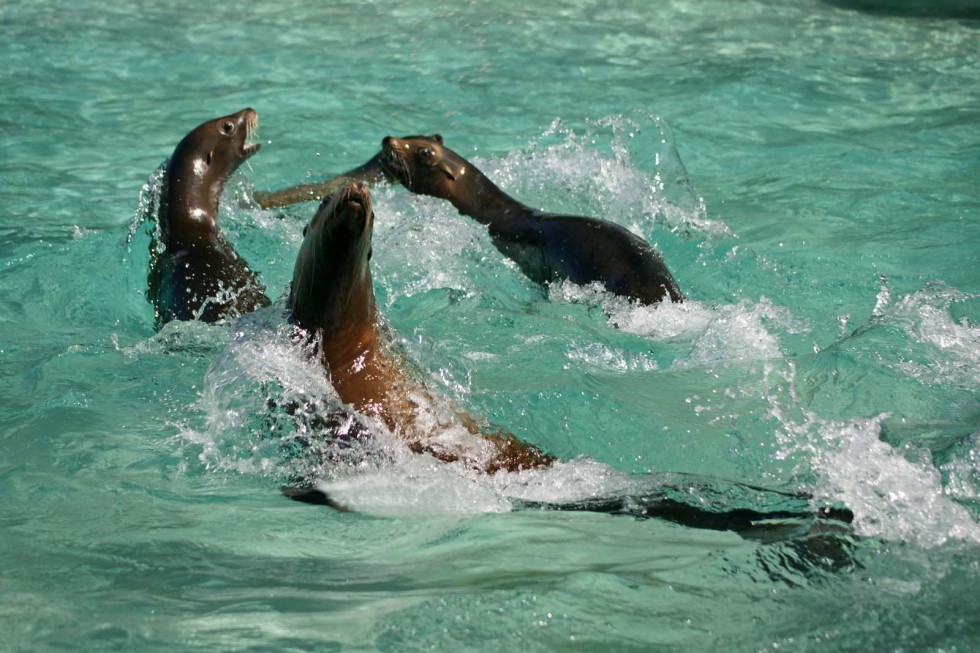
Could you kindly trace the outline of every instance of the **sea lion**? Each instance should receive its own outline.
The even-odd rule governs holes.
[[[392,347],[391,337],[376,306],[370,265],[374,216],[370,192],[364,183],[350,182],[337,196],[325,198],[307,227],[297,258],[288,299],[289,320],[297,327],[297,333],[324,366],[340,399],[367,419],[377,418],[416,453],[428,453],[445,462],[455,462],[488,474],[549,467],[559,460],[504,431],[482,428],[473,418],[459,411],[441,420],[432,409],[436,403],[428,390]],[[768,499],[771,509],[739,507],[728,510],[702,506],[702,496],[716,486],[705,482],[703,493],[692,476],[654,477],[641,493],[564,503],[518,502],[518,507],[601,512],[644,518],[658,518],[693,527],[734,531],[754,539],[796,537],[818,521],[849,523],[854,517],[846,508],[809,508],[809,495],[769,490],[742,484],[728,484],[729,495],[736,486],[744,493]],[[310,479],[301,479],[299,484],[282,489],[293,500],[347,509]],[[369,437],[358,417],[353,438]],[[802,520],[803,525],[783,525],[782,520]]]
[[[432,422],[434,401],[422,382],[407,370],[406,362],[395,352],[376,305],[370,265],[374,216],[370,192],[365,184],[351,181],[337,196],[325,198],[307,227],[297,258],[288,300],[291,322],[317,344],[318,354],[340,399],[364,416],[378,418],[416,452],[427,452],[446,462],[458,461],[489,473],[545,466],[554,458],[504,432],[482,430],[474,419],[460,412],[448,417],[448,422],[428,427],[421,426]]]
[[[260,144],[245,142],[257,125],[258,115],[253,109],[247,108],[237,113],[202,123],[180,141],[166,165],[161,187],[158,216],[159,235],[151,240],[147,298],[154,305],[157,329],[172,320],[198,320],[212,322],[246,313],[270,303],[260,281],[223,235],[218,224],[219,198],[225,183],[239,165],[260,150]]]
[[[398,137],[387,136],[382,142],[381,163],[386,172],[411,191],[448,200],[462,213],[487,226],[494,245],[506,256],[512,259],[531,280],[543,284],[558,280],[568,280],[581,286],[598,281],[610,292],[644,304],[655,304],[668,298],[673,302],[683,301],[683,295],[660,255],[649,243],[620,225],[602,219],[554,214],[532,209],[506,194],[468,161],[445,146],[441,135]]]

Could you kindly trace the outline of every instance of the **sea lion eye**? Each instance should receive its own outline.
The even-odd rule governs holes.
[[[425,147],[418,150],[418,159],[424,164],[429,165],[433,165],[435,158],[435,153],[431,148]]]
[[[233,133],[235,129],[235,124],[230,121],[226,121],[221,124],[220,128],[223,134],[229,135]]]

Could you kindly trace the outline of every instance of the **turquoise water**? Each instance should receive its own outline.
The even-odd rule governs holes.
[[[976,650],[980,645],[976,590],[980,575],[980,35],[975,21],[860,12],[817,0],[527,3],[284,2],[213,6],[190,2],[102,3],[7,0],[0,9],[0,397],[0,649],[15,651],[723,650],[727,651]],[[655,242],[690,301],[680,305],[636,309],[587,288],[553,287],[546,295],[498,255],[482,229],[437,201],[387,187],[376,189],[375,282],[379,303],[412,362],[443,398],[571,461],[550,472],[485,480],[408,456],[377,468],[325,470],[331,489],[356,509],[346,514],[288,501],[276,489],[291,465],[262,425],[269,396],[329,395],[329,384],[282,337],[281,302],[311,205],[265,212],[246,201],[250,193],[326,176],[360,164],[376,151],[383,135],[437,132],[512,194],[535,207],[608,216]],[[149,224],[142,222],[141,188],[181,137],[198,123],[249,106],[259,111],[262,151],[228,184],[222,225],[280,303],[230,326],[173,323],[157,334],[145,292]],[[680,472],[795,490],[847,504],[856,514],[853,560],[836,571],[805,562],[791,543],[759,544],[730,534],[598,514],[509,510],[509,496],[561,501],[643,473]]]

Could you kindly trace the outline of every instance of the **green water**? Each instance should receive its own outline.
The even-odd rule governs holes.
[[[971,651],[980,647],[976,589],[980,576],[980,35],[976,21],[863,12],[818,0],[517,3],[298,2],[101,4],[7,0],[0,13],[0,651],[169,651],[635,650],[640,651]],[[390,465],[324,473],[354,511],[342,513],[288,501],[276,490],[290,464],[262,426],[269,393],[329,396],[328,382],[283,337],[282,301],[311,205],[264,212],[245,201],[252,188],[267,190],[349,169],[376,153],[382,136],[433,132],[529,205],[614,219],[655,242],[690,301],[656,308],[632,308],[586,288],[554,287],[544,294],[501,257],[480,227],[438,201],[389,187],[377,188],[374,272],[378,301],[420,375],[445,398],[572,462],[545,473],[486,480],[407,455]],[[259,111],[262,151],[230,182],[223,199],[223,227],[280,303],[232,325],[173,324],[156,334],[145,294],[149,224],[141,222],[141,188],[183,135],[198,123],[248,106]],[[808,562],[791,542],[760,544],[726,533],[598,514],[509,510],[511,496],[557,501],[667,471],[811,492],[855,511],[853,556],[836,571]]]

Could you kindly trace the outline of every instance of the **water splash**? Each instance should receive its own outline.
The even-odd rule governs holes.
[[[126,240],[127,244],[131,244],[144,225],[149,225],[147,233],[151,236],[154,242],[160,243],[160,233],[156,218],[156,214],[159,206],[160,195],[168,161],[166,159],[149,175],[141,188],[138,201],[128,227]],[[162,253],[163,249],[159,249],[158,253]]]
[[[369,421],[363,422],[345,408],[310,350],[294,341],[292,327],[284,321],[282,306],[272,306],[241,318],[234,323],[227,346],[212,361],[205,376],[203,390],[195,407],[200,416],[200,424],[183,424],[177,441],[186,453],[191,451],[205,470],[263,476],[279,484],[304,483],[312,478],[346,474],[359,467],[370,464],[378,449],[371,443],[384,441],[384,436],[362,440],[360,434],[377,426]]]
[[[878,321],[903,330],[910,343],[903,355],[891,362],[895,368],[926,384],[946,384],[972,390],[980,386],[980,326],[973,324],[965,317],[957,323],[952,317],[951,306],[955,303],[975,299],[979,296],[960,292],[942,284],[935,284],[901,298],[878,317]]]
[[[970,511],[949,497],[943,484],[942,473],[934,467],[927,451],[908,445],[904,451],[895,448],[880,439],[882,423],[889,415],[843,420],[827,420],[804,408],[794,392],[789,391],[789,402],[776,394],[769,395],[770,415],[777,425],[776,434],[780,448],[775,457],[787,459],[800,455],[807,462],[796,467],[797,474],[812,476],[813,494],[818,499],[843,501],[855,514],[854,525],[860,535],[909,542],[924,547],[937,547],[953,539],[980,543],[980,525]],[[780,387],[793,387],[796,371],[792,362],[783,370],[768,369],[769,377]]]
[[[673,361],[676,368],[697,367],[723,362],[741,362],[779,358],[784,355],[780,342],[780,334],[806,332],[810,327],[809,321],[793,316],[788,309],[776,305],[763,296],[757,301],[743,300],[734,305],[716,304],[689,300],[681,303],[666,302],[650,306],[637,304],[607,292],[598,284],[584,286],[563,282],[550,285],[549,294],[550,299],[584,303],[601,308],[608,316],[608,323],[624,332],[642,336],[661,342],[674,342],[687,348],[687,354]]]

